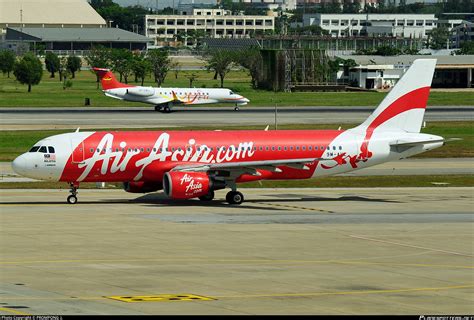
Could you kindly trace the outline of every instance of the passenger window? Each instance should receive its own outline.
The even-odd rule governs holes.
[[[302,146],[302,150],[305,151],[306,149],[306,147],[304,146]]]
[[[279,145],[278,150],[278,151],[282,151],[280,150],[282,149]]]
[[[339,150],[342,150],[342,146],[339,146]]]
[[[140,151],[143,152],[144,152],[144,148],[141,148]]]
[[[296,146],[296,151],[299,151],[299,146]]]
[[[312,150],[312,146],[309,146],[308,149],[309,150],[311,151]]]
[[[293,151],[293,146],[290,146],[290,151]]]
[[[333,150],[336,150],[336,146],[333,146]]]
[[[90,152],[93,153],[94,151],[94,149],[92,148],[90,148]]]
[[[269,151],[269,147],[267,145],[266,147],[266,151]]]
[[[42,146],[39,148],[39,152],[43,153],[47,153],[46,146]]]
[[[259,148],[260,151],[263,151],[263,147],[261,145]]]
[[[40,147],[38,146],[34,146],[28,151],[31,152],[37,152],[38,151]]]
[[[272,151],[275,151],[275,147],[273,145],[272,147]]]
[[[285,145],[284,150],[287,151],[288,147],[287,149],[287,145],[286,147]]]
[[[49,153],[55,153],[55,151],[54,147],[50,146],[48,146],[48,149]]]

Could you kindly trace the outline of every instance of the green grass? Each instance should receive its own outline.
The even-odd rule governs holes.
[[[10,79],[0,73],[0,107],[83,107],[85,98],[91,99],[91,105],[96,107],[109,106],[140,107],[146,104],[127,102],[118,100],[104,96],[102,92],[97,87],[95,75],[89,71],[80,71],[75,77],[72,88],[64,90],[58,76],[54,79],[49,78],[49,73],[44,72],[42,81],[39,85],[33,86],[31,94],[27,92],[27,86],[19,84],[12,75]],[[250,106],[268,106],[276,103],[280,106],[376,106],[387,93],[371,92],[302,92],[292,93],[264,91],[251,89],[250,78],[245,71],[230,71],[224,83],[225,87],[232,89],[250,99]],[[194,81],[193,86],[211,88],[220,86],[219,80],[213,80],[213,73],[200,70],[196,71],[181,71],[176,80],[173,72],[169,72],[163,87],[189,87],[187,76],[193,73],[197,74],[197,80]],[[433,105],[473,105],[474,97],[474,92],[432,92],[428,104]],[[154,86],[152,79],[148,78],[144,84]],[[135,84],[131,76],[129,83]]]
[[[419,155],[416,157],[444,158],[449,157],[474,157],[474,122],[470,121],[461,121],[459,122],[432,122],[428,123],[426,128],[423,128],[422,132],[442,136],[447,139],[452,138],[460,138],[463,140],[450,142],[442,147]],[[23,130],[14,130],[10,131],[2,131],[0,135],[0,161],[11,161],[18,155],[27,151],[38,141],[48,136],[54,135],[66,132],[72,132],[72,130],[47,130],[41,131]],[[261,130],[262,126],[255,126],[199,126],[179,128],[174,127],[168,128],[159,128],[163,131],[184,130],[211,130],[216,129],[229,130],[234,129],[245,130],[243,129],[251,130],[252,129]],[[318,130],[327,129],[336,129],[340,126],[336,124],[292,124],[290,125],[280,125],[279,130],[310,129]],[[355,126],[357,124],[344,124],[341,129],[347,129]],[[148,130],[143,128],[138,129],[112,129],[129,131],[138,130]]]
[[[239,184],[239,188],[331,188],[335,187],[345,188],[349,187],[356,188],[379,187],[470,187],[474,186],[474,175],[422,175],[418,176],[366,176],[362,177],[356,176],[348,177],[346,176],[342,177],[335,176],[316,179],[273,181],[265,181]],[[42,182],[8,182],[0,183],[0,189],[13,189],[17,188],[26,189],[68,189],[68,184],[59,182]],[[122,183],[107,183],[105,188],[112,189],[122,189]],[[97,188],[95,183],[81,183],[80,189],[92,189]]]

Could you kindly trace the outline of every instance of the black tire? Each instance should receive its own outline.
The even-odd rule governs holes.
[[[242,193],[237,191],[231,191],[227,193],[226,197],[226,201],[230,204],[235,204],[239,205],[244,201],[244,197]]]
[[[71,195],[67,197],[67,202],[70,204],[76,204],[77,202],[77,197],[75,195]]]
[[[161,108],[163,108],[159,105],[157,105],[153,108],[155,108],[155,111],[161,111]]]
[[[208,194],[200,197],[198,198],[202,201],[209,201],[213,200],[215,195],[214,191],[210,191]]]
[[[171,112],[171,108],[169,106],[165,106],[163,109],[164,113],[170,113]]]
[[[239,111],[240,110],[238,106],[235,106],[234,110],[237,111]]]

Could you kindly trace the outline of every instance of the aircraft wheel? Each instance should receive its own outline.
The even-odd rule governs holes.
[[[234,110],[237,111],[239,111],[240,110],[238,106],[235,106]]]
[[[202,201],[209,201],[213,200],[215,195],[214,191],[210,191],[208,194],[200,197],[198,198]]]
[[[237,191],[231,191],[227,193],[226,197],[226,201],[230,204],[236,204],[240,205],[244,200],[244,197],[242,193]]]
[[[71,195],[67,197],[67,202],[70,204],[76,204],[77,202],[77,197],[75,195]]]
[[[153,108],[155,108],[155,111],[161,111],[161,108],[163,108],[159,105],[157,105]]]
[[[171,112],[171,108],[169,106],[165,106],[163,109],[164,112],[166,113],[170,113]]]

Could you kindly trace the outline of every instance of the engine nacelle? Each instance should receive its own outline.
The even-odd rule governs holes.
[[[153,88],[143,87],[132,87],[126,89],[126,93],[131,95],[143,97],[147,97],[151,96],[155,94],[155,90]]]
[[[188,199],[206,195],[211,191],[225,188],[225,181],[219,181],[209,177],[206,173],[196,172],[188,172],[172,171],[165,174],[163,178],[163,188],[166,195],[173,199]]]
[[[132,181],[134,182],[124,182],[123,184],[123,188],[126,192],[133,193],[147,193],[157,191],[162,189],[162,183],[160,182],[140,181],[136,182]]]

